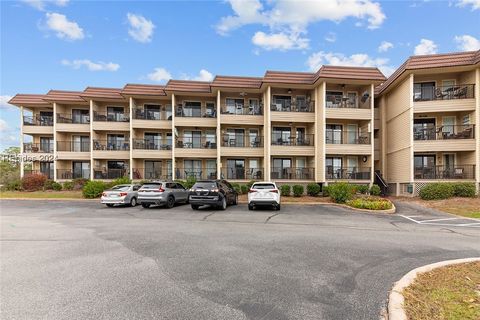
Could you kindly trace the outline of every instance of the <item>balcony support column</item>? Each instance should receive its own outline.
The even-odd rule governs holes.
[[[476,175],[476,184],[477,194],[480,193],[480,68],[477,68],[476,71],[475,91],[476,105],[475,113],[476,117],[475,133],[476,143],[476,169],[475,167]]]
[[[176,140],[175,119],[176,112],[175,107],[175,96],[172,92],[171,100],[172,110],[172,118],[171,122],[172,128],[172,153],[171,164],[172,176],[172,180],[176,180],[177,179],[176,174],[176,163],[175,154],[176,144]],[[168,176],[168,171],[167,174]]]
[[[23,178],[24,174],[24,135],[23,131],[24,125],[23,121],[24,117],[24,107],[22,106],[20,106],[21,129],[20,134],[20,154],[19,152],[20,158],[20,177]]]
[[[93,119],[94,113],[94,109],[93,111],[94,105],[93,99],[89,101],[90,109],[89,107],[90,119],[90,145],[90,179],[93,180],[94,178],[94,168],[93,149],[93,125],[94,117]]]
[[[221,118],[220,120],[221,114],[221,93],[219,89],[217,92],[216,112],[217,118],[216,135],[217,155],[216,159],[217,163],[216,169],[217,167],[217,179],[221,179],[221,172],[222,168],[221,159],[221,143],[219,142],[223,141],[222,137],[221,136]]]
[[[375,151],[374,134],[374,129],[375,131],[374,124],[375,121],[374,116],[374,84],[372,83],[370,87],[370,96],[371,114],[370,127],[369,125],[370,133],[369,131],[370,136],[371,152],[371,171],[370,186],[374,184],[375,178],[375,162],[374,155]]]
[[[264,95],[264,172],[264,179],[269,182],[271,174],[271,161],[272,161],[270,152],[271,148],[271,134],[272,130],[271,117],[271,110],[270,112],[271,104],[271,88],[272,87],[268,86],[266,92]]]
[[[53,180],[56,181],[57,181],[57,134],[56,130],[57,116],[57,111],[56,113],[57,108],[57,104],[55,101],[53,104],[53,145],[54,143],[53,154],[54,159],[53,161],[54,173]]]
[[[133,97],[129,97],[129,112],[130,116],[129,127],[129,147],[130,145],[129,152],[129,179],[133,181],[133,118],[134,101]]]
[[[315,139],[315,182],[325,182],[325,156],[326,158],[325,149],[325,133],[326,127],[325,122],[325,105],[326,83],[322,82],[315,90]]]

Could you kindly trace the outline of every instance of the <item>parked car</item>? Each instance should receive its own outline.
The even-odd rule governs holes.
[[[281,206],[281,199],[279,190],[274,182],[255,182],[250,189],[248,193],[248,209],[251,210],[258,206],[273,206],[276,210],[280,210]]]
[[[159,181],[155,181],[146,183],[141,187],[138,193],[138,201],[144,208],[148,208],[152,205],[156,205],[165,206],[168,208],[172,208],[176,203],[188,203],[188,191],[181,184],[173,182]]]
[[[101,199],[101,203],[109,207],[113,207],[116,204],[121,204],[125,205],[136,206],[138,202],[138,190],[142,187],[138,184],[123,184],[121,185],[116,185],[109,189],[105,190],[102,194]]]
[[[205,180],[196,182],[189,192],[189,199],[192,209],[196,210],[203,205],[209,205],[225,210],[228,205],[237,205],[238,201],[238,194],[229,182],[225,180]]]

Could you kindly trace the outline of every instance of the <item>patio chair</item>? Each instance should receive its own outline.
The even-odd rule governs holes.
[[[454,178],[457,179],[464,179],[464,168],[458,168],[458,167],[454,169]]]
[[[465,85],[464,87],[460,87],[460,88],[454,91],[453,96],[456,98],[466,98],[467,94],[467,91],[468,89]]]
[[[444,99],[445,96],[447,96],[447,94],[443,92],[441,88],[435,88],[435,93],[434,91],[435,97],[435,99]]]

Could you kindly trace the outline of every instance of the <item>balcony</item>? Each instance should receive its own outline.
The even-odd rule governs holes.
[[[133,158],[150,158],[154,159],[163,158],[172,158],[172,147],[171,140],[159,141],[161,140],[143,139],[133,139]]]
[[[343,154],[358,155],[371,154],[372,150],[371,141],[371,133],[361,133],[357,131],[347,130],[326,129],[326,154]]]
[[[24,143],[23,148],[24,153],[52,153],[54,152],[54,148],[53,139],[52,141],[45,143]]]
[[[340,119],[371,120],[372,116],[372,113],[369,94],[363,95],[360,99],[356,96],[345,96],[339,92],[336,94],[328,93],[327,91],[325,101],[326,111],[325,109],[326,118]]]
[[[191,157],[212,158],[216,158],[217,154],[217,145],[216,140],[214,136],[179,136],[176,140],[176,145],[175,157]]]
[[[175,115],[175,126],[198,126],[200,125],[204,127],[217,127],[217,118],[216,110],[212,108],[203,109],[199,108],[189,108],[178,106]]]
[[[86,141],[57,141],[57,158],[60,160],[90,160],[90,140]]]
[[[270,107],[271,115],[271,121],[286,122],[314,122],[315,118],[312,113],[314,113],[315,107],[315,101],[311,101],[300,104],[284,102],[282,103],[272,103]]]
[[[75,114],[57,113],[56,120],[57,124],[56,127],[56,131],[67,132],[90,132],[90,118],[89,114]]]
[[[414,179],[419,180],[475,180],[475,165],[464,165],[446,166],[439,165],[435,166],[414,167]]]
[[[293,167],[289,168],[277,168],[273,167],[271,170],[271,179],[274,180],[313,180],[315,177],[315,168],[297,168]]]
[[[244,168],[222,168],[221,172],[222,176],[221,177],[222,179],[235,180],[262,180],[264,176],[263,173],[264,172],[263,168],[252,168],[248,169]]]
[[[130,159],[130,146],[128,140],[93,140],[93,158],[100,159],[109,159],[113,160],[124,159]]]
[[[94,179],[101,179],[105,180],[116,179],[129,176],[128,175],[128,171],[125,169],[108,169],[94,168]]]
[[[57,169],[57,179],[65,180],[80,179],[89,179],[90,177],[90,169],[77,170],[65,169]]]
[[[293,136],[286,136],[281,133],[274,133],[276,132],[272,133],[272,145],[281,146],[314,146],[314,135],[312,134],[304,134],[297,137]]]
[[[133,115],[132,124],[133,128],[152,129],[171,129],[172,125],[172,111],[155,111],[151,110],[135,109]]]
[[[263,111],[261,106],[251,105],[253,106],[247,106],[239,105],[235,106],[227,105],[222,108],[221,113],[221,122],[227,124],[239,124],[237,123],[248,124],[263,125]]]
[[[315,106],[315,101],[313,101],[297,104],[299,103],[289,103],[288,101],[285,103],[272,103],[271,106],[270,110],[272,111],[279,112],[310,112],[310,113],[314,112]]]
[[[180,179],[184,180],[189,179],[194,179],[198,180],[203,179],[207,179],[212,180],[217,179],[217,173],[216,168],[198,168],[194,169],[190,168],[176,168],[175,177],[176,179]]]
[[[22,133],[27,134],[53,134],[53,116],[43,116],[38,115],[34,116],[24,116],[23,119]]]
[[[348,167],[344,167],[326,166],[325,169],[325,178],[328,180],[371,180],[371,168]]]
[[[431,112],[474,111],[475,109],[475,84],[461,84],[463,85],[437,86],[419,86],[415,88],[413,93],[414,107],[414,112],[419,113]]]
[[[93,130],[118,130],[127,131],[131,129],[129,124],[130,120],[129,114],[125,113],[115,112],[106,113],[96,112],[95,110],[93,117]]]
[[[414,128],[413,134],[414,142],[414,151],[417,152],[442,151],[473,151],[476,149],[475,144],[475,125],[455,125],[433,126],[434,125],[420,128]]]
[[[224,134],[221,145],[222,147],[222,156],[249,157],[260,157],[264,156],[263,141],[263,136],[253,136],[242,134]]]
[[[155,170],[151,168],[134,168],[133,171],[133,178],[136,179],[160,180],[168,180],[166,181],[172,180],[172,173],[162,172],[162,170]]]

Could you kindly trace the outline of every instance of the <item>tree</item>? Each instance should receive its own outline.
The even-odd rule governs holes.
[[[19,159],[20,147],[9,147],[3,151],[0,163],[0,185],[6,185],[16,180],[20,179],[20,157]]]

